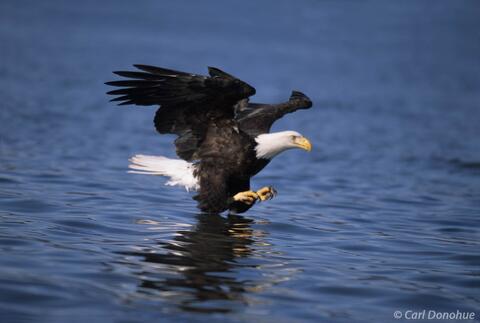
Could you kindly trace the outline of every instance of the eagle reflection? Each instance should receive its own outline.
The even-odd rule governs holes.
[[[253,221],[237,215],[230,215],[226,218],[219,215],[213,215],[199,214],[197,218],[197,225],[191,230],[177,231],[173,240],[160,242],[153,249],[124,253],[129,255],[140,256],[140,262],[141,270],[136,273],[140,280],[139,287],[137,292],[151,298],[159,297],[175,302],[182,310],[202,312],[228,312],[232,310],[232,302],[239,304],[245,304],[249,303],[244,293],[261,289],[261,281],[255,282],[249,274],[249,279],[240,279],[237,270],[243,271],[253,269],[257,272],[255,264],[238,263],[239,258],[249,257],[254,251],[252,244],[264,234],[260,231],[254,230],[249,226]]]

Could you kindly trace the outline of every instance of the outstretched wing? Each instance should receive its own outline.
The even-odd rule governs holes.
[[[255,89],[249,85],[233,76],[213,67],[208,68],[209,76],[198,75],[147,65],[134,65],[139,71],[119,71],[113,73],[129,79],[109,82],[105,84],[121,88],[106,93],[117,96],[110,101],[119,102],[119,105],[160,105],[154,120],[157,131],[163,134],[168,133],[179,135],[175,142],[178,156],[187,160],[195,159],[195,153],[203,139],[209,124],[224,119],[234,119],[234,106],[239,101],[255,94]]]
[[[312,102],[304,93],[297,91],[293,91],[289,100],[284,103],[274,105],[266,104],[250,103],[246,100],[243,100],[237,103],[235,112],[236,112],[235,118],[239,124],[240,129],[248,133],[250,136],[255,137],[260,134],[269,132],[272,125],[275,121],[281,118],[286,114],[302,109],[307,109],[312,106]]]

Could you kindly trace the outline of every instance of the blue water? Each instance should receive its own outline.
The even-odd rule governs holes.
[[[125,1],[5,1],[0,1],[0,322],[323,322],[394,322],[394,311],[460,311],[480,313],[480,25],[478,1],[267,1],[261,2]],[[241,217],[199,215],[189,194],[177,188],[166,187],[162,178],[127,174],[128,157],[137,153],[174,156],[173,137],[156,135],[152,121],[155,108],[120,108],[108,103],[103,82],[112,80],[111,70],[125,69],[133,63],[153,64],[203,74],[207,65],[217,66],[257,87],[256,102],[279,102],[287,99],[292,89],[302,90],[314,100],[314,108],[287,116],[275,125],[274,130],[296,130],[310,138],[315,148],[310,154],[300,151],[284,152],[253,180],[254,188],[272,184],[280,193],[274,200],[257,205]]]

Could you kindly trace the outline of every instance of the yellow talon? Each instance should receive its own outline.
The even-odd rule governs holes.
[[[269,186],[270,187],[264,187],[259,190],[256,192],[261,201],[264,201],[268,199],[272,199],[277,193],[277,192],[274,188]]]
[[[253,204],[259,197],[256,192],[252,191],[246,191],[238,193],[232,197],[236,201],[238,201],[246,204],[249,205]]]

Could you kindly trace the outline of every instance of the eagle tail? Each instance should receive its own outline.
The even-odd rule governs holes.
[[[195,166],[191,163],[178,159],[173,159],[161,156],[136,155],[129,159],[130,163],[129,168],[132,169],[128,172],[131,173],[153,175],[158,175],[168,177],[169,179],[166,183],[166,185],[173,186],[184,186],[187,191],[194,190],[198,190],[198,183],[197,178],[193,175]]]

